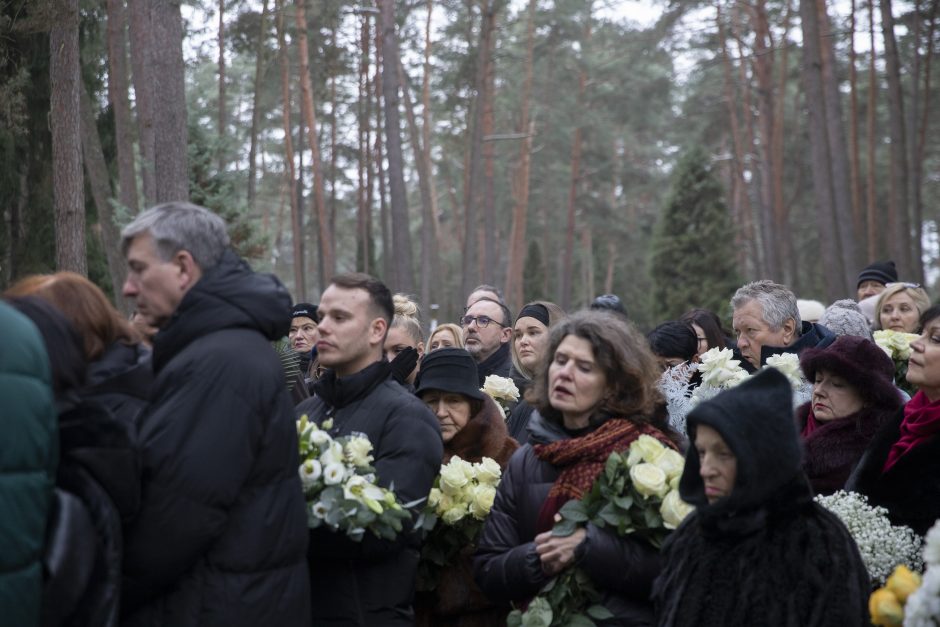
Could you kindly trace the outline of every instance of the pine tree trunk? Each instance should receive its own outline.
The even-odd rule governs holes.
[[[132,308],[127,300],[121,297],[122,289],[126,276],[126,266],[121,246],[120,230],[117,225],[111,204],[112,192],[109,175],[96,124],[96,118],[91,99],[83,85],[80,86],[80,115],[81,143],[84,166],[93,200],[97,211],[98,223],[97,233],[105,256],[117,308],[128,316],[131,312]]]
[[[265,42],[267,31],[266,23],[268,11],[268,0],[263,0],[259,26],[259,31],[256,49],[256,59],[252,111],[252,123],[250,133],[249,164],[248,177],[247,203],[250,209],[254,209],[257,185],[257,168],[256,163],[257,159],[258,137],[261,120],[261,109],[260,104],[261,84],[264,73],[265,63]]]
[[[293,143],[293,131],[291,119],[292,101],[290,83],[290,63],[285,36],[284,13],[281,0],[276,0],[276,24],[283,108],[282,113],[284,129],[284,139],[285,159],[287,166],[287,176],[286,187],[289,191],[292,235],[292,244],[294,287],[295,298],[302,302],[307,300],[303,238],[302,214],[298,202],[297,176]],[[265,0],[262,16],[267,5]]]
[[[188,146],[187,113],[185,91],[185,69],[182,51],[183,31],[179,0],[153,0],[151,6],[152,46],[151,55],[154,103],[153,116],[154,128],[159,130],[154,134],[156,202],[187,201],[189,197]]]
[[[863,235],[866,231],[863,219],[863,212],[861,196],[861,181],[859,135],[858,89],[857,66],[857,55],[854,36],[849,38],[849,79],[850,101],[850,187],[852,199],[854,229],[859,238],[859,242],[864,241]],[[850,7],[850,32],[855,33],[857,22],[857,9],[856,0],[851,0]]]
[[[862,232],[854,230],[854,209],[852,202],[850,187],[850,171],[847,154],[847,145],[842,114],[841,96],[830,21],[827,13],[825,0],[815,0],[820,34],[819,47],[826,112],[826,126],[828,135],[831,177],[830,182],[833,190],[834,212],[842,257],[844,276],[844,293],[850,294],[854,287],[858,269],[864,266],[858,257],[856,244]]]
[[[820,251],[826,298],[830,302],[844,295],[844,274],[840,249],[834,221],[835,203],[830,183],[831,173],[830,167],[829,136],[826,126],[826,110],[819,45],[819,26],[815,0],[800,0],[800,9],[803,37],[803,71],[805,100],[809,115],[809,128],[814,194],[819,237],[821,242]]]
[[[135,99],[135,110],[137,118],[139,151],[141,159],[140,166],[144,206],[149,207],[157,203],[155,164],[156,160],[155,147],[153,71],[151,56],[154,44],[149,0],[128,0],[130,53]]]
[[[512,187],[514,206],[510,235],[508,268],[504,295],[509,305],[514,311],[518,311],[524,303],[523,277],[526,249],[527,214],[528,210],[532,139],[534,134],[534,125],[530,120],[530,102],[532,89],[534,58],[534,17],[537,0],[529,0],[526,18],[526,37],[525,76],[523,85],[518,132],[527,134],[521,144]]]
[[[55,16],[50,35],[50,122],[52,141],[52,167],[56,254],[56,269],[72,271],[87,276],[80,122],[80,103],[79,0],[62,0]]]
[[[907,141],[904,123],[904,105],[901,78],[900,60],[894,33],[894,23],[891,0],[879,0],[880,7],[885,59],[885,71],[888,87],[887,91],[890,145],[889,204],[888,208],[891,239],[891,253],[897,264],[899,276],[906,278],[913,277],[913,265],[911,257],[911,233],[909,215]]]
[[[875,182],[876,154],[875,118],[876,112],[876,96],[878,88],[878,83],[876,69],[876,57],[874,15],[874,0],[868,0],[869,36],[868,99],[866,125],[866,132],[868,141],[866,179],[866,209],[868,238],[867,242],[868,260],[870,262],[878,257],[881,249],[878,236],[881,231],[878,219]]]
[[[495,191],[494,187],[495,165],[495,142],[485,139],[495,133],[494,107],[495,91],[495,53],[497,33],[496,26],[496,14],[499,8],[495,1],[485,19],[489,23],[484,26],[488,32],[484,87],[483,98],[483,142],[482,146],[484,170],[483,219],[482,225],[483,237],[481,248],[483,252],[482,277],[484,282],[492,284],[497,283],[496,270],[501,264],[499,258],[501,249],[498,225],[495,213]]]
[[[422,139],[423,159],[431,193],[431,213],[434,232],[434,251],[432,255],[433,259],[439,259],[441,243],[440,223],[438,218],[439,212],[437,195],[434,180],[434,171],[431,154],[431,108],[430,93],[431,55],[431,35],[433,0],[427,0],[427,15],[425,29],[424,65],[422,85]],[[438,287],[440,282],[436,281]]]
[[[921,95],[920,87],[922,30],[921,0],[915,0],[911,17],[912,25],[908,28],[911,32],[910,74],[909,87],[910,98],[906,112],[906,136],[908,140],[908,177],[912,222],[912,271],[911,280],[924,283],[922,239],[922,230],[923,213],[921,189],[922,164],[918,157],[918,126]],[[927,49],[933,48],[928,39]]]
[[[369,230],[373,181],[371,166],[371,93],[368,73],[371,41],[369,22],[365,16],[362,20],[360,38],[360,57],[357,104],[359,149],[357,162],[358,170],[357,209],[357,257],[356,267],[359,272],[369,273],[373,271],[371,262],[372,248],[371,235]]]
[[[382,63],[382,87],[386,154],[388,162],[388,177],[390,196],[390,216],[395,275],[393,289],[413,294],[414,286],[414,267],[410,233],[410,223],[404,177],[404,167],[401,140],[401,130],[398,87],[399,81],[398,61],[399,55],[396,29],[394,0],[382,0],[379,4],[383,36]]]
[[[789,35],[793,11],[792,0],[787,0],[784,30],[783,36],[780,41],[782,45],[780,65],[778,75],[777,93],[772,140],[773,148],[772,154],[774,179],[773,183],[775,212],[774,221],[778,232],[779,250],[783,267],[785,284],[792,285],[800,275],[797,266],[797,256],[795,252],[789,216],[789,209],[784,198],[784,151],[785,147],[784,134],[785,109],[787,89],[790,75],[789,66]]]
[[[225,24],[224,20],[225,0],[219,0],[218,31],[218,153],[218,171],[223,173],[225,166],[224,146],[227,137],[226,84],[225,45]]]
[[[300,60],[300,73],[303,96],[303,108],[308,137],[308,141],[311,151],[314,180],[314,199],[319,235],[319,250],[323,259],[321,267],[325,283],[320,287],[325,288],[325,284],[335,273],[336,268],[332,233],[330,228],[325,199],[322,163],[318,140],[313,89],[310,72],[305,0],[296,0],[296,13],[298,48]]]
[[[136,175],[131,112],[128,91],[126,25],[124,0],[107,0],[107,35],[108,57],[108,93],[109,101],[114,113],[119,193],[119,201],[131,215],[137,214],[139,208]],[[115,293],[120,294],[120,286]]]

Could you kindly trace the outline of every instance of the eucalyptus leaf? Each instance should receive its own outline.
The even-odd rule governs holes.
[[[606,620],[614,617],[613,613],[604,606],[600,604],[596,604],[587,608],[586,613],[592,618],[596,620]]]

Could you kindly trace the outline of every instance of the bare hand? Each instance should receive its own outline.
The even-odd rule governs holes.
[[[568,536],[553,536],[551,530],[535,536],[536,551],[540,557],[543,571],[548,575],[554,575],[560,572],[573,563],[576,549],[583,541],[586,536],[585,528],[580,528]]]

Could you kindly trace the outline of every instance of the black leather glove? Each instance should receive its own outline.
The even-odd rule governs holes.
[[[417,365],[419,358],[417,350],[411,347],[405,347],[390,363],[393,378],[400,384],[405,385],[408,378],[414,370]]]

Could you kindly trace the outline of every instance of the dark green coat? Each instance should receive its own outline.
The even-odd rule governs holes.
[[[45,346],[38,331],[31,321],[0,301],[0,573],[0,614],[3,624],[31,627],[39,624],[42,584],[41,562],[47,517],[52,499],[57,455],[56,413],[50,384],[51,376]]]

